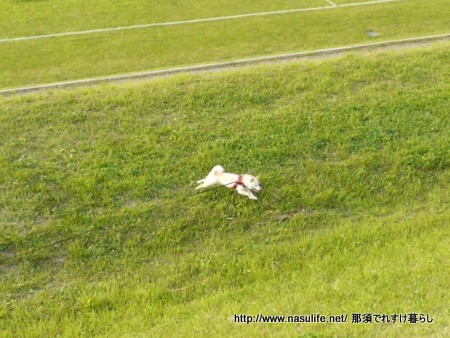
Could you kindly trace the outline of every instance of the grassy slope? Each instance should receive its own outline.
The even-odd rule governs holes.
[[[0,264],[0,332],[7,335],[135,335],[142,333],[153,336],[194,334],[202,336],[233,334],[294,336],[300,333],[355,335],[442,336],[449,333],[448,293],[449,221],[447,185],[449,161],[448,43],[423,50],[367,56],[349,56],[342,59],[268,67],[218,74],[187,76],[121,86],[109,86],[4,99],[0,100]],[[429,313],[436,321],[431,325],[234,324],[233,313],[258,314],[356,313]],[[193,182],[219,162],[232,172],[246,171],[260,175],[264,188],[256,204],[223,188],[193,197]],[[16,258],[17,254],[91,228],[97,229],[88,236]]]
[[[6,43],[0,44],[0,88],[13,87],[129,72],[227,60],[271,54],[276,54],[338,46],[438,34],[448,32],[448,0],[437,0],[431,1],[419,0],[302,13],[195,24],[69,37]],[[381,35],[374,38],[367,34],[367,30],[374,30]]]

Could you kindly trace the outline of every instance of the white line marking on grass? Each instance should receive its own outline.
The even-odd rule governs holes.
[[[285,10],[265,12],[242,14],[227,16],[216,17],[179,21],[166,22],[135,25],[96,29],[78,31],[55,33],[40,35],[9,38],[4,38],[0,39],[0,43],[16,42],[21,41],[41,39],[60,37],[83,35],[118,31],[149,28],[154,27],[159,27],[198,23],[219,21],[252,17],[263,16],[278,15],[314,11],[334,9],[340,7],[359,6],[393,2],[400,2],[405,0],[381,0],[377,1],[364,2],[342,5],[334,5],[318,7],[298,9]]]
[[[338,5],[337,5],[333,2],[329,0],[326,0],[328,3],[334,7],[338,7]]]
[[[396,0],[373,0],[375,1],[359,2],[355,3],[341,4],[336,7],[347,7],[358,6],[376,4],[380,3],[393,2],[398,1]],[[404,1],[402,0],[397,0],[400,1]]]
[[[264,62],[270,62],[294,60],[306,57],[323,56],[329,55],[333,56],[345,52],[397,45],[403,45],[413,43],[430,42],[450,38],[450,32],[445,34],[417,37],[405,39],[384,41],[372,43],[347,46],[316,50],[276,55],[263,56],[259,57],[243,59],[227,62],[214,63],[166,69],[162,70],[138,72],[125,74],[60,82],[0,90],[0,95],[5,95],[22,94],[35,91],[50,89],[67,88],[82,85],[93,85],[103,83],[121,82],[133,80],[144,79],[167,76],[182,73],[195,73],[237,67],[253,65]]]

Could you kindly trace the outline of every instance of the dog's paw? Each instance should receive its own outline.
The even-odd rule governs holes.
[[[253,200],[257,200],[258,198],[256,196],[252,195],[248,197]]]

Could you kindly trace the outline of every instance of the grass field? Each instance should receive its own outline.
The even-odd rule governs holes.
[[[8,337],[77,336],[281,336],[354,336],[443,337],[449,335],[449,171],[449,43],[442,43],[420,50],[349,56],[332,60],[314,61],[212,74],[184,75],[141,83],[52,92],[0,99],[0,335]],[[355,313],[406,314],[429,314],[434,320],[432,324],[235,324],[234,314],[284,315],[318,313],[327,315]],[[249,172],[260,176],[263,188],[256,203],[223,188],[194,196],[194,182],[219,163],[232,172]],[[43,248],[39,247],[92,229],[89,234]]]
[[[0,26],[0,30],[5,37],[23,36],[109,27],[194,19],[246,13],[326,6],[329,4],[324,0],[284,0],[273,2],[258,0],[229,0],[225,1],[215,0],[196,0],[189,3],[179,0],[165,1],[149,0],[127,0],[115,1],[99,0],[94,2],[85,0],[80,0],[52,1],[3,1],[0,8],[3,14]],[[25,13],[28,20],[23,20]],[[34,26],[29,23],[36,23]]]
[[[0,42],[0,89],[124,73],[231,60],[264,55],[269,55],[388,40],[449,33],[449,0],[405,0],[403,1],[337,8],[330,8],[314,11],[167,26],[41,39]],[[171,1],[167,2],[122,1],[111,3],[103,0],[89,3],[85,1],[49,1],[7,1],[2,3],[1,34],[0,39],[101,28],[240,14],[296,8],[332,7],[326,0],[268,2],[232,1],[235,6],[223,1],[195,1],[195,6],[190,2]],[[352,1],[336,1],[337,4],[348,4]],[[370,30],[380,35],[373,37],[369,35]]]

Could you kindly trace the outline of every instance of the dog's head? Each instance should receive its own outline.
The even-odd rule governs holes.
[[[262,190],[259,184],[258,177],[255,177],[251,175],[243,175],[243,182],[246,187],[251,190],[258,191]]]

